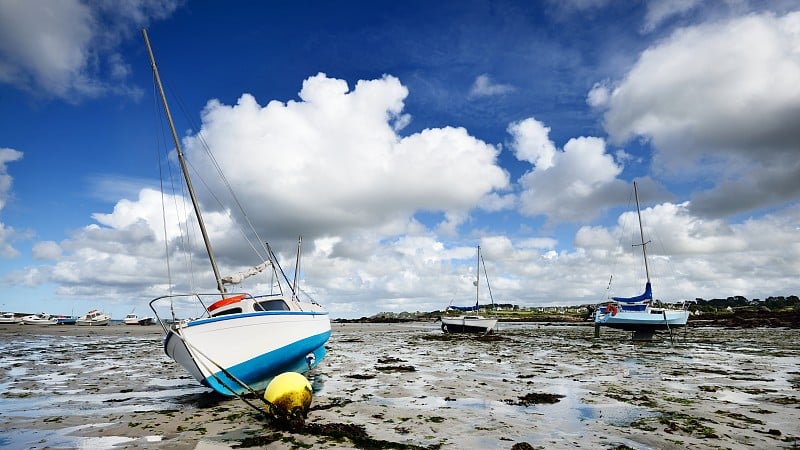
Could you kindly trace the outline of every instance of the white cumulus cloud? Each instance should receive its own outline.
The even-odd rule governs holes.
[[[570,139],[560,151],[549,139],[549,128],[532,118],[511,125],[508,130],[515,137],[511,147],[518,159],[530,162],[535,166],[520,178],[519,183],[522,190],[519,196],[520,210],[523,214],[531,216],[543,215],[553,222],[588,220],[594,217],[604,208],[625,197],[620,193],[627,190],[623,182],[617,179],[622,169],[606,151],[605,140],[595,137],[583,137]]]
[[[649,139],[656,151],[653,161],[653,169],[665,176],[694,177],[717,181],[715,187],[697,197],[691,206],[697,211],[713,215],[732,214],[783,203],[800,194],[800,165],[796,156],[800,148],[800,41],[800,11],[779,16],[769,13],[753,14],[721,22],[714,22],[680,29],[642,53],[630,71],[611,93],[604,119],[605,126],[613,142],[620,143],[636,137]],[[734,186],[747,186],[735,191]]]

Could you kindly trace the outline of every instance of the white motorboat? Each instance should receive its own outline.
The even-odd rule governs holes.
[[[194,192],[181,145],[174,126],[146,30],[142,29],[143,34],[156,84],[175,145],[175,151],[205,246],[214,275],[218,293],[208,294],[165,295],[152,300],[150,306],[165,331],[164,348],[167,355],[183,367],[202,384],[224,395],[237,395],[263,389],[276,376],[284,372],[293,371],[303,373],[315,367],[325,356],[325,345],[331,334],[329,314],[322,306],[313,301],[301,300],[298,295],[297,277],[300,256],[299,245],[294,281],[289,290],[280,289],[281,294],[254,296],[248,293],[230,293],[225,286],[236,284],[270,267],[272,273],[278,280],[280,267],[268,244],[260,255],[262,262],[251,269],[231,277],[221,277],[204,222],[199,203]],[[173,315],[169,328],[159,315],[157,305],[168,300],[171,306],[179,300],[189,298],[203,308],[202,317],[186,320],[176,320]],[[237,200],[233,205],[242,208]],[[264,246],[264,240],[258,244]]]
[[[21,318],[17,317],[15,313],[11,312],[6,312],[1,314],[0,315],[0,324],[17,324],[21,323]]]
[[[86,314],[78,318],[75,323],[80,326],[104,326],[108,325],[111,319],[109,315],[103,313],[96,309],[90,311]]]
[[[54,316],[43,312],[38,314],[33,315],[29,315],[22,318],[22,323],[25,325],[53,325],[57,324],[57,318]]]
[[[144,317],[140,317],[134,313],[128,313],[122,322],[126,325],[151,325],[155,323],[154,318],[150,316]]]

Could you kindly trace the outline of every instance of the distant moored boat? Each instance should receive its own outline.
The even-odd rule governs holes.
[[[109,315],[103,313],[95,309],[90,311],[85,315],[77,319],[76,324],[80,326],[103,326],[108,325],[111,319]]]
[[[16,324],[21,323],[21,318],[17,317],[14,312],[8,312],[0,314],[0,324]]]
[[[38,314],[26,316],[22,318],[22,323],[26,325],[55,325],[57,322],[56,316],[51,315],[43,312]]]
[[[473,312],[473,314],[464,314],[456,316],[445,316],[441,317],[441,327],[443,332],[448,333],[481,333],[486,334],[495,332],[497,324],[497,319],[484,317],[477,314],[479,307],[479,298],[480,268],[483,266],[488,288],[488,276],[485,272],[485,267],[480,251],[480,246],[477,247],[477,278],[474,284],[476,288],[476,301],[475,306],[463,307],[448,305],[447,311],[452,310],[464,312]],[[490,296],[492,292],[489,290]]]
[[[151,325],[155,323],[154,318],[152,317],[140,317],[134,313],[130,313],[124,318],[123,323],[126,325]]]

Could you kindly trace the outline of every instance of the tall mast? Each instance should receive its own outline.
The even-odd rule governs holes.
[[[214,257],[207,231],[200,211],[199,206],[191,181],[179,139],[175,129],[165,94],[162,85],[147,33],[144,27],[142,32],[151,63],[151,67],[157,84],[166,116],[176,148],[177,154],[198,222],[211,265],[213,270],[219,291],[224,294],[226,291]]]
[[[300,268],[301,247],[302,241],[302,236],[299,236],[298,240],[296,260],[296,265],[295,269],[293,285],[292,290],[292,300],[296,300],[298,297],[298,276]]]
[[[477,275],[476,284],[476,311],[479,307],[479,296],[480,274],[480,246],[478,246],[477,249],[477,260],[476,271]]]
[[[645,267],[646,272],[647,282],[650,283],[649,270],[648,266],[646,248],[646,244],[650,242],[644,242],[643,230],[640,209],[637,186],[636,181],[633,182],[637,211],[638,219],[640,230],[641,245],[642,249]]]

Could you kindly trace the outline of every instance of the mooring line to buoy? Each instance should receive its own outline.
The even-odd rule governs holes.
[[[662,310],[663,315],[665,323],[666,326],[669,332],[670,336],[671,343],[674,344],[674,342],[672,330],[669,325],[669,323],[667,319],[667,315],[666,310]]]
[[[223,367],[194,346],[188,342],[187,338],[176,332],[172,334],[176,336],[182,341],[189,351],[195,352],[200,356],[208,361],[219,369],[226,376],[245,389],[250,393],[261,399],[264,404],[271,410],[275,406],[261,396],[247,384],[237,378]],[[235,396],[252,408],[258,411],[266,417],[269,418],[267,411],[251,403],[241,394],[237,392],[221,379],[203,362],[193,358],[195,362],[203,365],[203,368],[209,371],[212,377]]]

